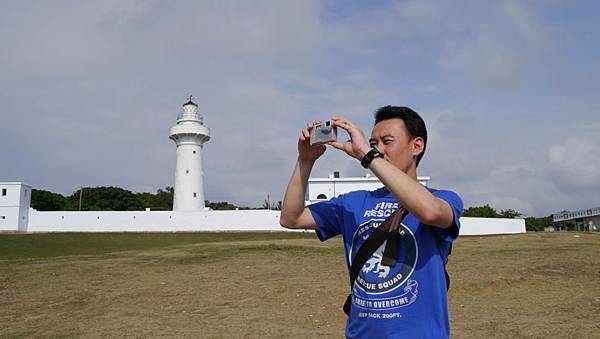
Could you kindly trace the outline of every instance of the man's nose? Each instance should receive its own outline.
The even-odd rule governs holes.
[[[387,156],[385,144],[378,142],[377,145],[376,144],[378,150],[384,155],[384,159],[387,159]]]

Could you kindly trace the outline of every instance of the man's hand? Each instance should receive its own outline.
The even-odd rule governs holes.
[[[315,162],[326,150],[326,146],[321,144],[310,146],[310,132],[314,126],[314,122],[308,122],[307,127],[302,130],[298,143],[298,159],[284,197],[280,218],[280,223],[283,227],[291,229],[317,229],[317,225],[309,209],[305,205],[305,197],[306,189],[312,168]]]
[[[313,163],[326,151],[326,146],[321,144],[315,145],[310,146],[310,132],[315,124],[320,122],[308,122],[307,127],[303,129],[300,137],[298,143],[298,147],[299,161],[307,163]]]
[[[343,151],[349,155],[361,161],[367,152],[369,152],[371,148],[365,137],[364,132],[348,119],[341,117],[332,117],[333,126],[337,126],[345,130],[351,138],[344,143],[336,141],[330,142],[328,144]]]

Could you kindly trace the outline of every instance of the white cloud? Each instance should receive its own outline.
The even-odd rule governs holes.
[[[562,188],[566,190],[572,190],[580,188],[600,188],[600,160],[598,154],[600,147],[600,139],[587,136],[571,136],[559,144],[555,144],[548,149],[547,155],[551,171],[556,177],[557,184]]]
[[[454,34],[450,34],[445,52],[440,60],[440,64],[452,69],[456,69],[476,77],[484,85],[494,87],[510,87],[519,86],[523,80],[527,78],[531,68],[539,67],[538,60],[547,56],[549,35],[537,15],[523,2],[505,2],[503,3],[487,4],[481,7],[466,20],[461,20],[462,13],[453,12],[457,17],[450,18],[451,22],[463,22]]]
[[[576,194],[594,197],[586,183],[598,181],[599,165],[593,154],[599,145],[593,123],[579,123],[576,117],[593,117],[598,98],[590,94],[597,77],[590,76],[584,89],[573,89],[574,79],[552,85],[578,104],[568,115],[539,108],[540,104],[567,106],[565,96],[559,101],[547,92],[531,98],[515,93],[534,82],[540,70],[553,69],[547,61],[556,52],[550,32],[554,23],[543,16],[545,7],[533,2],[501,2],[397,1],[386,4],[304,1],[182,1],[178,2],[112,1],[79,3],[65,2],[7,3],[0,5],[0,116],[0,151],[10,156],[1,177],[24,181],[68,194],[80,185],[104,184],[143,189],[172,186],[175,148],[167,133],[187,95],[194,94],[213,137],[205,147],[206,198],[256,206],[270,193],[273,200],[281,199],[296,157],[296,137],[307,120],[345,114],[370,133],[373,109],[386,104],[414,106],[425,117],[430,131],[430,141],[420,174],[431,175],[435,185],[457,189],[467,204],[498,203],[497,208],[523,209],[525,213],[545,213],[549,210],[585,203]],[[365,172],[356,161],[332,149],[316,165],[314,174],[322,177],[338,169],[344,175],[361,175]],[[587,70],[568,72],[577,62],[563,64],[563,74],[596,74]],[[560,132],[574,137],[548,146],[543,140],[556,140]],[[495,115],[498,109],[517,112],[504,118]]]

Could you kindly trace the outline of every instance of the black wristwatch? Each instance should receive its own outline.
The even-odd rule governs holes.
[[[368,168],[373,159],[377,157],[382,158],[384,158],[384,156],[374,145],[371,150],[362,158],[361,163],[361,164],[365,169]]]

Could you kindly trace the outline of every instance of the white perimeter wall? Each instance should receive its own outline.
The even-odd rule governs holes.
[[[141,211],[121,212],[115,211],[95,212],[91,211],[79,212],[42,212],[31,209],[29,213],[29,223],[26,231],[31,232],[118,232],[187,231],[287,231],[279,223],[280,212],[269,210],[206,211],[175,212],[171,211]],[[472,218],[462,217],[460,235],[483,235],[525,233],[525,223],[523,219],[506,219]]]
[[[461,217],[460,220],[461,224],[460,235],[483,235],[506,234],[526,233],[525,220],[523,219],[491,218]]]
[[[263,210],[207,211],[110,211],[96,212],[92,211],[72,212],[43,212],[31,210],[27,232],[111,232],[178,231],[233,231],[284,230],[279,224],[280,211]]]

